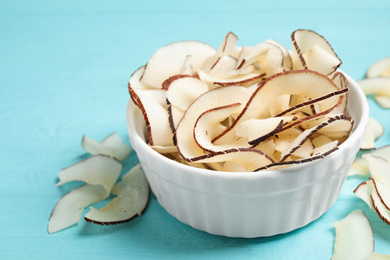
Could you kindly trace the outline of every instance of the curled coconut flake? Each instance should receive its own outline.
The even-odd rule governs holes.
[[[119,176],[122,169],[121,163],[116,159],[112,157],[104,155],[96,155],[94,156],[63,169],[59,173],[59,177],[60,181],[55,186],[59,186],[72,181],[82,181],[92,185],[102,185],[108,194],[110,193],[111,189],[117,180]]]
[[[167,106],[160,103],[144,93],[136,90],[129,87],[129,91],[134,102],[139,108],[141,110],[147,127],[148,141],[150,145],[173,145],[172,132],[169,123],[169,115],[167,110]],[[134,109],[129,101],[128,107],[128,111]]]
[[[367,152],[358,158],[353,162],[350,170],[348,174],[349,176],[356,175],[369,175],[370,173],[368,165],[368,161],[370,160],[371,156],[379,157],[382,158],[387,161],[390,161],[390,145],[387,145]]]
[[[189,162],[206,163],[224,162],[229,161],[240,165],[244,168],[247,173],[274,163],[273,159],[269,156],[263,152],[259,150],[250,148],[236,148],[207,154],[188,160]]]
[[[342,73],[335,71],[341,62],[329,44],[321,35],[309,30],[297,30],[292,34],[293,48],[292,55],[279,43],[269,40],[254,47],[237,47],[238,37],[232,33],[227,33],[218,50],[208,57],[196,57],[199,53],[190,53],[183,51],[189,43],[172,44],[159,50],[151,59],[142,73],[142,69],[132,76],[133,86],[140,86],[136,90],[129,85],[129,90],[134,103],[142,110],[147,127],[149,145],[162,152],[168,157],[186,164],[215,169],[254,169],[241,157],[238,162],[230,161],[236,155],[240,157],[250,153],[253,158],[259,157],[258,169],[286,167],[290,165],[303,163],[322,158],[338,149],[338,145],[348,137],[352,123],[350,119],[338,122],[309,136],[304,143],[290,149],[287,153],[282,148],[289,148],[294,139],[282,140],[278,138],[295,131],[302,135],[302,130],[315,128],[334,116],[344,113],[348,99],[348,81]],[[161,57],[170,60],[169,55],[176,55],[174,50],[177,46],[181,59],[179,63],[175,56],[173,64],[175,68],[163,69],[164,73],[173,70],[163,76],[157,75],[163,85],[152,83],[150,71],[156,71],[157,65],[170,67],[170,63],[163,63]],[[283,116],[283,120],[274,127],[262,125],[243,132],[245,121],[254,120],[274,121]],[[162,98],[144,93],[146,88],[154,87],[168,94],[167,104],[162,104]],[[199,94],[188,81],[196,81],[204,83],[205,89]],[[200,66],[194,66],[194,61],[204,60]],[[235,103],[240,103],[236,109],[228,107]],[[151,106],[148,98],[157,98]],[[176,91],[172,85],[182,83]],[[319,136],[323,136],[314,143],[313,140]],[[245,90],[236,91],[241,85]],[[220,115],[213,121],[212,115]],[[164,109],[157,109],[155,103]],[[149,119],[154,115],[159,119]],[[177,144],[177,153],[173,148]],[[191,99],[186,98],[190,92]],[[271,77],[264,80],[266,75]],[[189,74],[184,76],[179,73]],[[164,140],[170,143],[164,144]]]
[[[57,232],[71,226],[75,224],[81,220],[81,216],[84,208],[96,202],[106,199],[108,196],[107,190],[101,185],[94,185],[86,184],[72,190],[68,193],[63,196],[57,203],[54,208],[49,219],[48,232],[53,233]]]
[[[380,199],[381,199],[383,205],[389,210],[390,210],[390,186],[384,184],[373,179],[372,181]]]
[[[112,225],[127,222],[140,215],[147,207],[149,199],[149,186],[146,177],[140,164],[138,164],[129,171],[129,172],[122,176],[122,181],[113,186],[112,193],[117,196],[109,202],[105,207],[98,209],[90,206],[90,211],[86,213],[84,219],[89,222],[102,225]]]
[[[344,115],[336,115],[331,117],[326,121],[318,125],[306,130],[299,135],[290,146],[289,148],[282,152],[281,158],[280,161],[282,162],[284,161],[299,148],[312,136],[316,133],[321,131],[321,130],[326,132],[326,128],[332,128],[333,124],[337,124],[339,121],[348,123],[348,132],[352,129],[352,125],[353,125],[352,121],[347,117]]]
[[[334,222],[334,225],[336,230],[336,234],[334,246],[334,252],[331,260],[343,260],[347,259],[362,260],[366,260],[374,251],[374,234],[370,223],[365,213],[361,210],[355,210],[342,220]]]
[[[366,95],[377,95],[377,94],[381,95],[390,96],[390,78],[386,77],[387,78],[367,78],[357,81],[358,84]]]
[[[351,166],[350,170],[349,168],[348,176],[360,176],[369,175],[368,163],[366,159],[362,157],[358,157],[360,158],[355,159]]]
[[[237,59],[229,55],[230,56],[225,55],[225,56],[220,57],[216,63],[214,65],[208,74],[211,77],[222,77],[222,78],[226,77],[225,75],[229,73],[231,71],[235,70],[236,65],[237,63]]]
[[[390,97],[386,95],[383,95],[377,94],[374,98],[377,103],[383,108],[388,109],[390,108]]]
[[[237,46],[238,38],[234,33],[230,32],[225,36],[218,49],[214,55],[207,58],[203,64],[202,66],[202,70],[206,73],[208,73],[213,70],[213,69],[218,63],[223,56],[227,56],[232,54],[236,52],[237,50]]]
[[[384,254],[382,254],[376,253],[375,252],[371,254],[367,259],[368,260],[390,260],[390,255]]]
[[[384,77],[389,77],[390,75],[390,57],[386,57],[386,58],[379,60],[370,65],[370,66],[367,71],[366,76],[367,78]]]
[[[382,158],[374,156],[371,156],[368,161],[369,170],[373,179],[376,181],[380,182],[390,187],[390,173],[389,175],[390,169],[390,162],[389,162]]]
[[[187,59],[188,55],[192,55],[191,63],[194,72],[198,71],[208,57],[215,55],[216,51],[214,48],[207,44],[195,41],[181,41],[179,42],[171,43],[157,50],[147,63],[146,67],[141,79],[142,83],[146,84],[158,89],[162,88],[162,83],[171,76],[179,74],[182,70],[183,65]]]
[[[234,124],[228,128],[229,129],[212,141],[225,142],[224,139],[227,140],[231,139],[231,135],[235,135],[235,128],[238,123],[254,118],[260,119],[269,117],[268,105],[276,98],[283,95],[301,95],[306,96],[309,98],[316,98],[319,96],[323,96],[338,90],[338,89],[330,79],[316,72],[307,70],[303,71],[290,71],[277,74],[271,77],[265,82],[259,86],[248,102],[244,109],[238,117]],[[319,109],[325,113],[325,111],[334,109],[334,107],[339,105],[340,100],[340,96],[335,96],[322,101]],[[322,114],[319,112],[316,117]],[[311,87],[316,84],[316,88]]]
[[[375,188],[371,194],[371,196],[373,207],[380,218],[386,223],[390,225],[390,210],[385,206],[380,198],[376,189]]]
[[[363,182],[356,187],[354,191],[353,191],[355,195],[361,199],[372,209],[373,209],[373,206],[371,196],[372,191],[373,193],[374,185],[372,180],[368,180],[368,181]]]
[[[100,143],[89,137],[85,135],[83,135],[81,144],[84,150],[89,153],[93,155],[95,155],[100,154],[109,156],[114,157],[115,151],[115,149],[114,148],[103,145]]]
[[[101,143],[101,144],[105,146],[114,148],[115,152],[113,157],[116,158],[121,161],[128,157],[128,156],[132,150],[130,146],[125,144],[122,140],[117,133],[112,133],[104,139]]]
[[[193,103],[195,99],[201,95],[209,90],[208,85],[202,81],[196,78],[192,77],[184,77],[175,80],[171,82],[167,91],[167,99],[171,105],[175,106],[183,111],[187,110],[189,106]]]
[[[339,144],[338,142],[336,146],[325,146],[329,149],[321,149],[321,152],[318,152],[314,155],[312,155],[308,157],[300,159],[281,161],[273,163],[270,164],[259,168],[254,171],[269,170],[274,170],[283,168],[288,167],[293,165],[297,165],[306,163],[321,159],[338,150],[338,146]]]
[[[192,134],[196,122],[203,112],[217,107],[221,107],[235,103],[240,103],[245,104],[249,98],[251,93],[246,88],[238,86],[230,86],[226,87],[222,87],[214,89],[205,93],[195,100],[191,106],[186,111],[182,119],[179,123],[176,130],[176,140],[178,149],[183,158],[190,161],[194,160],[194,158],[205,156],[204,150],[200,147],[198,145]]]
[[[349,84],[348,81],[344,75],[344,74],[338,71],[334,73],[332,80],[334,83],[340,90],[347,89]],[[345,113],[346,111],[348,100],[348,93],[346,93],[342,103],[335,109],[330,113],[332,113],[336,114],[341,113]]]
[[[128,157],[132,149],[129,145],[124,144],[117,133],[114,133],[106,137],[106,138],[100,143],[90,138],[83,134],[82,142],[82,146],[85,151],[93,155],[101,154],[113,157],[121,161]]]
[[[383,135],[384,131],[383,125],[373,118],[369,117],[368,122],[363,140],[360,147],[361,150],[370,150],[375,148],[375,141]]]
[[[239,136],[248,138],[248,143],[251,145],[256,145],[260,143],[270,137],[278,133],[281,129],[284,123],[284,117],[271,117],[273,118],[259,119],[250,119],[241,123],[237,126],[236,133]]]

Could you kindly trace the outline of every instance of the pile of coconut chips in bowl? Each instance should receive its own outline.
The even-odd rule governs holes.
[[[140,67],[131,77],[128,86],[132,101],[142,112],[147,128],[148,143],[151,148],[169,158],[188,165],[219,171],[230,171],[246,172],[280,168],[302,163],[321,158],[333,152],[348,138],[354,122],[350,116],[345,113],[348,99],[348,81],[343,73],[337,70],[341,61],[325,38],[313,31],[307,30],[298,30],[292,33],[292,52],[274,40],[268,40],[253,47],[245,46],[237,47],[238,38],[234,33],[228,33],[217,50],[205,43],[194,41],[176,42],[158,49],[145,66]]]
[[[136,152],[151,188],[161,206],[179,220],[197,229],[214,234],[235,237],[259,237],[285,233],[306,225],[319,217],[331,207],[339,195],[341,187],[362,141],[368,118],[368,105],[364,94],[354,80],[340,70],[341,61],[325,38],[312,30],[297,30],[292,33],[292,51],[273,40],[264,41],[253,47],[237,45],[238,39],[234,33],[228,33],[217,50],[204,42],[192,41],[175,42],[158,49],[145,65],[136,70],[130,78],[128,85],[131,98],[127,108],[127,118],[130,143]]]

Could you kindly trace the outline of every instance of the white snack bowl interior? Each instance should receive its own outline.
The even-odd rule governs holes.
[[[349,76],[344,74],[349,82],[349,94],[347,112],[354,121],[354,127],[348,139],[334,152],[322,159],[282,169],[256,172],[220,172],[196,168],[182,164],[167,158],[155,151],[147,145],[146,128],[142,113],[130,99],[127,109],[127,119],[130,143],[135,151],[144,170],[152,191],[160,204],[167,212],[182,222],[195,228],[212,234],[233,237],[243,237],[247,238],[269,236],[288,232],[304,226],[317,219],[325,213],[334,203],[338,197],[349,169],[358,151],[363,138],[368,119],[369,110],[366,98],[357,83]]]

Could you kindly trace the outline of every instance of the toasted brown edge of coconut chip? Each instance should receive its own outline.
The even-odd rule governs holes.
[[[275,134],[279,133],[282,128],[284,124],[283,120],[281,120],[277,127],[272,131],[265,135],[261,136],[260,137],[250,141],[248,143],[253,146],[256,146],[270,137],[275,135]]]
[[[170,84],[174,81],[178,79],[189,77],[191,77],[199,79],[199,76],[195,75],[183,74],[179,74],[171,76],[162,83],[162,89],[167,90],[169,89]]]
[[[147,133],[148,141],[150,145],[154,145],[153,138],[151,132],[151,125],[145,109],[139,97],[129,84],[128,87],[129,92],[131,97],[133,101],[140,109],[142,113],[143,117],[145,121]]]
[[[257,149],[249,148],[230,148],[232,149],[228,149],[221,151],[212,152],[201,156],[190,158],[185,158],[182,156],[183,159],[188,162],[196,162],[201,160],[211,158],[220,155],[232,153],[241,152],[253,152],[258,153],[266,158],[272,162],[274,162],[274,160],[268,155],[261,151]]]
[[[338,145],[337,147],[335,147],[325,153],[310,157],[296,160],[290,161],[277,162],[257,169],[256,168],[255,172],[265,170],[272,170],[272,168],[275,168],[283,166],[289,166],[306,163],[309,162],[319,159],[321,159],[338,150],[339,149]]]
[[[228,132],[232,130],[239,121],[240,119],[247,110],[256,95],[266,83],[279,76],[300,73],[313,73],[318,75],[328,80],[334,85],[334,83],[326,76],[318,72],[306,69],[302,70],[300,70],[286,71],[275,74],[263,81],[258,83],[258,87],[257,88],[252,94],[244,108],[231,125],[224,131],[213,139],[212,142],[216,141]],[[329,109],[320,113],[312,115],[312,116],[304,120],[307,120],[321,116],[329,113],[334,109],[339,106],[342,102],[343,97],[341,96],[339,101],[336,105]],[[282,128],[282,130],[284,130],[297,125],[301,123],[302,122],[297,122],[293,125],[290,125],[286,127]],[[337,85],[336,88],[338,88]]]
[[[196,128],[200,119],[206,114],[211,112],[212,111],[216,111],[221,110],[227,108],[236,107],[242,104],[238,102],[236,103],[230,104],[217,107],[207,110],[200,114],[196,121],[194,125],[193,132],[193,137],[195,141],[196,144],[202,149],[207,152],[214,153],[215,151],[209,149],[200,144],[197,137],[196,136]]]
[[[314,134],[323,128],[334,122],[338,120],[346,120],[350,121],[353,126],[353,122],[351,118],[352,117],[347,116],[344,114],[340,115],[338,115],[330,118],[326,121],[325,121],[318,125],[310,131],[306,137],[295,147],[288,153],[280,159],[280,163],[284,161],[300,147],[304,143]]]
[[[317,35],[324,40],[324,42],[328,45],[330,49],[333,53],[335,57],[339,60],[339,64],[337,66],[333,67],[333,71],[332,71],[327,75],[329,75],[335,71],[342,65],[342,62],[333,48],[330,44],[325,38],[325,37],[318,33],[312,30],[306,29],[296,29],[291,35],[291,37],[292,43],[297,52],[299,58],[302,64],[302,65],[305,69],[309,69],[304,58],[300,48],[295,38],[295,33],[304,31],[316,34]]]
[[[84,216],[84,220],[87,222],[100,225],[116,225],[125,223],[130,221],[141,215],[145,212],[148,207],[150,198],[150,194],[148,192],[147,199],[147,203],[146,203],[144,208],[143,209],[140,213],[141,214],[136,214],[131,217],[130,218],[118,221],[109,221],[111,222],[103,221],[95,221],[92,219]]]

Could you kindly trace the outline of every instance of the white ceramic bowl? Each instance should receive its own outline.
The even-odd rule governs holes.
[[[166,211],[179,220],[195,228],[213,234],[234,237],[244,237],[248,238],[274,235],[291,231],[304,226],[318,218],[328,210],[337,199],[349,169],[358,151],[367,125],[369,109],[365,95],[355,81],[346,75],[350,88],[347,112],[355,122],[354,127],[349,138],[336,151],[322,159],[282,169],[258,172],[220,172],[196,168],[181,164],[165,157],[150,148],[146,143],[145,124],[140,110],[129,101],[127,116],[129,136],[132,147],[136,152],[152,189],[159,203]]]

